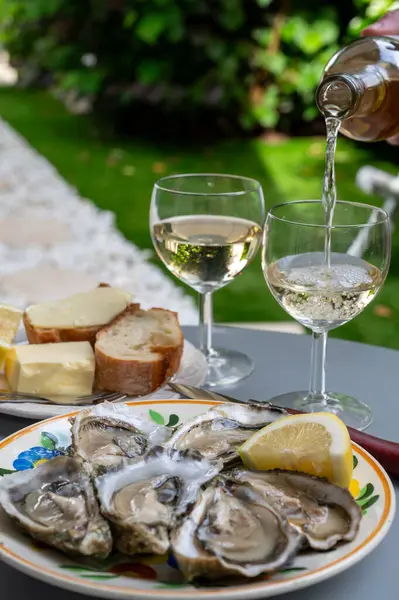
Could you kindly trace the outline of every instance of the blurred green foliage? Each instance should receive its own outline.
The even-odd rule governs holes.
[[[318,115],[314,100],[314,91],[327,61],[341,44],[358,35],[362,28],[399,3],[391,0],[349,0],[345,3],[285,0],[0,0],[0,42],[10,53],[13,63],[19,69],[21,85],[44,85],[53,87],[58,93],[75,101],[86,99],[85,107],[103,110],[128,126],[148,117],[154,124],[166,118],[177,127],[191,121],[199,127],[205,122],[212,128],[232,131],[280,127],[289,132],[302,120],[311,121]]]

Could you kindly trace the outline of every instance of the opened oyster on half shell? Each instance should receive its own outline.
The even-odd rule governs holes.
[[[100,512],[92,484],[89,478],[82,470],[79,461],[69,457],[57,457],[33,469],[5,476],[0,482],[0,504],[9,517],[34,538],[69,554],[76,554],[98,558],[106,558],[112,550],[112,538],[109,525]]]
[[[162,443],[167,440],[171,433],[167,427],[160,426],[145,419],[133,414],[126,405],[118,406],[105,403],[88,410],[80,411],[73,421],[71,430],[72,438],[72,445],[74,456],[85,462],[96,472],[102,472],[117,467],[123,463],[125,459],[131,459],[142,455],[154,445]]]
[[[266,405],[221,404],[186,422],[171,434],[170,429],[149,422],[143,417],[134,415],[127,406],[104,405],[80,412],[72,422],[72,449],[75,457],[57,457],[31,470],[5,476],[0,482],[0,504],[11,518],[33,537],[66,553],[98,558],[106,558],[113,547],[125,554],[165,554],[171,549],[185,580],[214,580],[232,577],[254,578],[264,573],[272,573],[288,565],[303,548],[325,552],[339,543],[352,541],[359,530],[361,511],[349,491],[320,478],[293,471],[256,471],[243,467],[236,449],[256,431],[287,413]]]
[[[225,484],[234,496],[238,499],[252,497],[271,507],[285,517],[304,537],[311,548],[315,550],[329,550],[341,541],[352,541],[357,533],[359,528],[361,517],[361,510],[353,497],[347,489],[340,487],[324,479],[297,472],[287,471],[254,471],[242,468],[235,468],[225,474]]]
[[[152,449],[144,456],[116,471],[97,478],[96,485],[102,513],[110,522],[114,535],[115,543],[118,550],[129,555],[147,553],[162,554],[169,550],[169,532],[178,516],[185,512],[187,506],[195,502],[201,486],[217,475],[222,465],[210,463],[198,453],[190,450],[180,451],[159,446]]]
[[[269,406],[266,402],[264,405],[256,404],[241,405],[230,403],[225,403],[212,408],[205,413],[188,420],[178,428],[166,444],[167,446],[182,450],[189,448],[198,450],[209,460],[220,458],[226,463],[238,458],[237,449],[242,444],[257,430],[285,415],[287,411]]]
[[[243,495],[239,498],[232,494],[224,484],[223,478],[219,478],[200,493],[198,499],[178,525],[171,531],[171,547],[180,569],[188,581],[200,578],[213,580],[229,576],[255,577],[265,572],[272,572],[286,565],[293,557],[301,546],[302,536],[287,520],[282,514],[253,494]]]

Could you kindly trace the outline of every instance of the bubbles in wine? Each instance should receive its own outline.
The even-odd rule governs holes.
[[[354,288],[372,283],[372,279],[368,272],[364,267],[352,265],[341,265],[332,265],[328,270],[324,265],[298,268],[293,269],[287,273],[286,280],[294,285],[309,288],[324,289],[330,291]]]
[[[307,253],[281,259],[270,265],[267,270],[266,277],[270,290],[278,301],[289,314],[304,325],[315,331],[327,331],[339,326],[357,316],[372,300],[382,284],[383,276],[379,269],[361,259],[345,254],[331,253],[331,266],[326,265],[323,253]]]

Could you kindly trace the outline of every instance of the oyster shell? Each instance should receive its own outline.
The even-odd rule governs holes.
[[[153,448],[144,456],[115,472],[106,474],[96,479],[96,485],[102,513],[110,521],[115,537],[116,548],[126,554],[148,553],[163,554],[169,549],[169,530],[178,515],[185,511],[186,507],[195,500],[201,486],[218,474],[222,464],[213,465],[203,458],[199,453],[191,451],[179,451],[158,446]]]
[[[197,501],[185,517],[171,533],[171,547],[180,569],[188,581],[198,578],[217,579],[229,576],[255,577],[264,572],[272,572],[288,563],[300,547],[302,536],[282,515],[253,495],[249,494],[238,499],[219,480],[202,491]]]
[[[167,446],[183,450],[189,448],[199,450],[209,461],[220,457],[225,463],[239,457],[235,450],[250,437],[255,431],[276,420],[287,413],[282,409],[272,408],[266,402],[264,405],[256,404],[241,405],[230,403],[225,403],[212,408],[205,413],[191,419],[187,421],[179,427],[166,444]]]
[[[125,458],[130,459],[144,454],[152,446],[163,442],[171,436],[168,428],[156,425],[141,417],[133,414],[126,405],[118,406],[107,403],[98,405],[92,409],[81,411],[74,420],[71,429],[74,456],[88,463],[94,471],[98,472],[117,467],[123,462]]]
[[[65,552],[98,558],[106,558],[112,550],[112,538],[109,526],[100,513],[93,487],[88,477],[82,470],[79,461],[69,457],[57,457],[35,468],[6,476],[0,482],[0,504],[6,513],[24,530],[36,539]]]
[[[248,489],[287,518],[292,525],[298,529],[305,537],[310,547],[316,550],[327,550],[333,547],[340,541],[352,541],[359,528],[361,517],[361,510],[348,490],[320,478],[292,471],[253,471],[245,469],[236,468],[226,474],[227,484],[235,497],[239,498],[243,495],[248,496]]]

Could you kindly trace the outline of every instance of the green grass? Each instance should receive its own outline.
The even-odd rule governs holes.
[[[62,104],[45,92],[2,89],[0,93],[0,114],[42,154],[52,162],[64,178],[77,188],[82,196],[90,199],[100,207],[115,212],[118,226],[125,236],[140,247],[151,248],[148,221],[149,200],[153,183],[162,175],[179,172],[228,172],[254,177],[263,184],[267,206],[286,200],[319,198],[324,165],[324,139],[296,138],[273,144],[260,140],[223,142],[210,147],[175,147],[129,139],[115,139],[101,132],[90,117],[69,115]],[[377,300],[352,322],[336,330],[332,335],[395,348],[399,348],[399,233],[394,235],[394,250],[389,277]],[[244,273],[228,286],[215,294],[215,317],[218,322],[285,320],[290,319],[268,292],[261,272],[258,258]],[[358,169],[365,164],[371,164],[395,172],[393,163],[376,160],[375,150],[367,146],[358,147],[343,138],[339,140],[336,165],[339,197],[343,199],[381,203],[380,199],[367,197],[355,187],[355,176]],[[383,305],[389,309],[386,316],[378,316],[375,311],[378,305]]]

